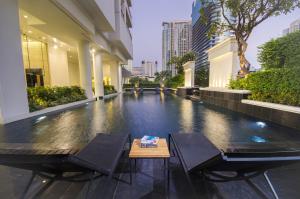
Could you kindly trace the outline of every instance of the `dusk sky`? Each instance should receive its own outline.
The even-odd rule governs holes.
[[[183,20],[191,19],[192,6],[193,0],[133,0],[133,6],[132,10],[133,20],[133,27],[132,31],[133,37],[134,59],[134,67],[139,67],[142,60],[154,61],[158,61],[160,69],[162,60],[162,21]],[[272,38],[278,37],[282,35],[282,30],[288,27],[291,22],[299,18],[300,18],[300,9],[298,9],[287,15],[283,15],[276,17],[269,18],[255,29],[248,41],[249,45],[247,57],[253,66],[259,66],[256,58],[257,56],[257,47]]]

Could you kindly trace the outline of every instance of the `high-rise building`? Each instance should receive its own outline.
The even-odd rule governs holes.
[[[128,60],[127,64],[124,65],[124,67],[127,71],[132,72],[133,68],[133,60]]]
[[[163,35],[162,46],[162,68],[163,72],[165,70],[172,71],[172,75],[176,74],[175,66],[168,66],[168,63],[172,57],[177,56],[182,56],[186,53],[190,51],[191,51],[192,45],[192,30],[191,21],[174,21],[172,22],[163,22],[162,27],[163,25],[162,37]]]
[[[290,24],[289,28],[283,30],[283,36],[287,35],[287,34],[295,32],[300,30],[300,19],[294,21]]]
[[[229,32],[226,32],[221,35],[217,35],[210,37],[208,37],[208,32],[211,26],[211,22],[216,21],[220,21],[225,20],[221,14],[221,8],[216,7],[215,9],[211,10],[207,10],[205,11],[207,16],[208,16],[208,21],[205,25],[202,21],[201,18],[199,11],[200,10],[202,6],[200,0],[195,0],[192,7],[192,49],[196,54],[195,69],[198,70],[202,67],[204,67],[208,68],[209,66],[208,60],[208,56],[206,52],[207,50],[215,45],[219,42],[227,38],[233,34]]]
[[[148,61],[142,61],[142,66],[144,69],[144,75],[148,77],[154,77],[154,76],[157,71],[157,60],[156,62]]]

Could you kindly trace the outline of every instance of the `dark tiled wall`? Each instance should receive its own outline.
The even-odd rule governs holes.
[[[249,94],[228,93],[215,91],[205,91],[201,90],[200,95],[200,99],[206,103],[211,104],[239,112],[261,119],[270,121],[275,123],[293,128],[300,130],[300,114],[293,113],[279,110],[252,105],[240,103],[242,99],[247,99]]]

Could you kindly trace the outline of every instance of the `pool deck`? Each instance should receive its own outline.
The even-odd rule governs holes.
[[[263,198],[243,181],[239,181],[222,183],[216,183],[204,182],[198,179],[193,179],[193,186],[189,185],[184,173],[176,157],[172,157],[170,165],[170,189],[168,195],[165,189],[165,185],[163,171],[163,161],[159,160],[139,160],[137,163],[137,172],[133,172],[133,184],[131,185],[113,180],[102,179],[96,180],[91,190],[89,197],[94,199],[99,198],[109,199],[113,198],[118,199],[132,199],[139,198],[148,199],[153,198],[157,199],[164,198],[180,199],[206,198],[242,198],[244,199]],[[295,164],[290,166],[274,169],[269,172],[269,176],[280,198],[285,198],[294,199],[299,198],[298,183],[294,183],[300,181],[300,164]],[[0,194],[1,198],[11,198],[9,199],[19,198],[26,184],[30,177],[30,172],[18,169],[0,166]],[[78,199],[85,198],[86,188],[86,183],[55,182],[41,194],[36,197],[46,199]],[[126,158],[123,158],[119,164],[117,174],[122,180],[129,181],[129,169]],[[260,176],[253,179],[253,182],[263,189],[267,194],[267,198],[273,198],[269,189],[263,178]],[[31,190],[28,195],[29,199],[41,187],[43,179],[37,178],[34,182]]]

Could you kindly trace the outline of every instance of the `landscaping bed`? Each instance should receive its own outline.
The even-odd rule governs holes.
[[[87,99],[86,95],[84,90],[77,86],[73,86],[69,87],[37,87],[27,88],[28,99],[30,112],[31,112],[43,109],[60,105]]]
[[[300,68],[281,68],[277,69],[273,69],[251,73],[245,78],[231,81],[229,87],[232,89],[243,89],[251,91],[251,95],[249,95],[248,99],[259,101],[274,103],[289,105],[294,106],[300,106]]]

